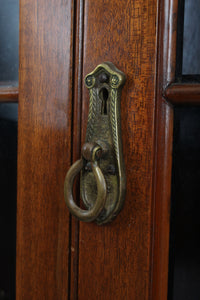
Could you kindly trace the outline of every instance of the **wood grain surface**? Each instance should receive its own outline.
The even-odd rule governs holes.
[[[20,51],[19,84],[19,122],[18,145],[18,191],[17,214],[17,288],[17,299],[29,300],[34,299],[67,299],[69,291],[68,286],[69,279],[68,274],[69,244],[69,214],[64,201],[63,190],[65,174],[71,163],[72,98],[73,18],[73,2],[69,0],[21,0],[20,5]]]
[[[90,224],[80,223],[79,242],[79,274],[78,299],[82,300],[89,299],[132,299],[136,300],[149,299],[150,285],[152,226],[152,195],[153,173],[154,143],[155,92],[156,76],[156,41],[157,1],[152,0],[142,1],[113,1],[90,1],[86,0],[84,11],[84,28],[83,71],[84,76],[91,71],[101,62],[110,61],[126,74],[127,80],[122,92],[121,105],[123,146],[126,169],[127,183],[127,190],[125,204],[123,210],[113,223],[103,226],[98,226],[94,223]],[[82,140],[84,141],[86,129],[89,97],[85,87],[83,89]]]

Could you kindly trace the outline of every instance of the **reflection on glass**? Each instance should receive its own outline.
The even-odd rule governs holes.
[[[18,81],[18,54],[19,32],[19,0],[0,0],[0,81]]]
[[[171,220],[170,243],[169,278],[169,285],[168,300],[200,300],[200,154],[200,108],[186,108],[175,108],[174,139],[173,160],[172,183]]]
[[[200,1],[198,0],[185,0],[184,19],[183,43],[183,57],[182,74],[186,75],[189,74],[200,74]]]

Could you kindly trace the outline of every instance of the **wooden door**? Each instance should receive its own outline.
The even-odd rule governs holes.
[[[20,0],[20,50],[19,97],[18,168],[17,249],[17,299],[83,299],[139,299],[167,299],[169,215],[171,168],[171,156],[173,112],[172,107],[163,97],[163,88],[173,80],[175,52],[167,51],[171,46],[175,47],[176,36],[172,34],[176,23],[177,1],[153,0],[107,0],[103,1],[87,0]],[[65,175],[71,164],[80,157],[80,150],[85,138],[89,99],[88,92],[83,84],[83,77],[104,61],[110,61],[126,74],[126,83],[122,92],[121,109],[123,148],[126,169],[127,185],[125,205],[122,211],[112,223],[100,227],[94,223],[80,223],[70,215],[64,201],[63,189]],[[79,187],[76,186],[76,199],[79,200]]]

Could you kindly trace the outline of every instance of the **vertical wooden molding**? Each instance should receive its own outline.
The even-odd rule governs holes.
[[[155,139],[155,156],[154,163],[155,167],[153,196],[154,198],[154,214],[152,220],[153,235],[152,254],[152,272],[151,276],[152,282],[152,288],[150,292],[150,299],[157,300],[167,300],[168,288],[168,272],[169,242],[170,220],[171,186],[172,155],[173,135],[173,108],[170,104],[166,102],[163,96],[166,87],[175,80],[176,58],[177,21],[178,11],[178,0],[161,0],[159,3],[158,41],[157,74],[157,94],[156,107],[155,128],[156,132]]]

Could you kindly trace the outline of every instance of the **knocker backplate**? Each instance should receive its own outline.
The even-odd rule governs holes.
[[[85,81],[86,86],[89,90],[89,97],[90,95],[88,122],[85,143],[96,143],[103,149],[103,156],[98,160],[98,164],[105,178],[106,184],[106,193],[107,193],[105,206],[95,221],[99,224],[103,224],[111,221],[119,212],[122,208],[125,196],[125,186],[126,184],[125,171],[123,159],[121,134],[120,113],[120,105],[121,89],[125,81],[125,75],[120,71],[110,62],[107,62],[100,65],[91,73],[86,76]],[[97,194],[96,180],[92,171],[90,162],[86,162],[84,167],[81,172],[81,197],[87,209],[90,209],[94,204]]]

